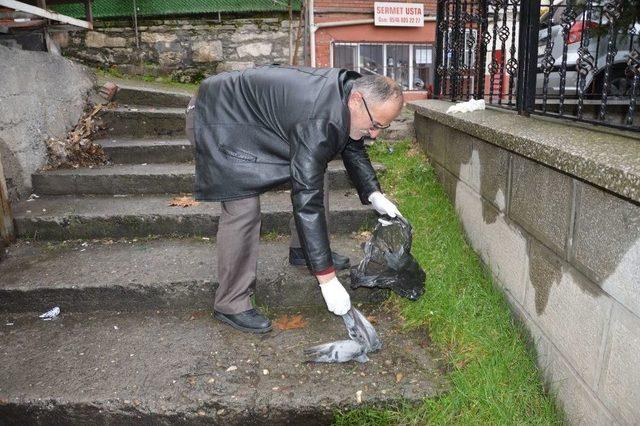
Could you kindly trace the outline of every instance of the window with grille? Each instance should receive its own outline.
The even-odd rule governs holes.
[[[334,42],[332,48],[332,67],[351,69],[364,75],[369,74],[385,75],[395,80],[405,90],[424,90],[433,83],[434,62],[433,51],[433,46],[424,44],[394,43],[356,43]]]

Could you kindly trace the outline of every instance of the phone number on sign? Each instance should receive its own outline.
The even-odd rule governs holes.
[[[387,22],[394,23],[419,23],[421,22],[419,17],[389,17]]]

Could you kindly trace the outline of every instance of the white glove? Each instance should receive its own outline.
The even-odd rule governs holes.
[[[336,276],[334,278],[324,284],[320,284],[321,291],[327,305],[328,310],[337,315],[344,315],[350,310],[351,306],[350,297]]]
[[[376,191],[371,194],[368,199],[372,204],[373,207],[378,213],[386,215],[393,218],[397,216],[403,217],[397,207],[380,192]]]

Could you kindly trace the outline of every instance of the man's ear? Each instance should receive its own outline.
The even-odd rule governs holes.
[[[362,97],[361,93],[356,91],[354,91],[350,93],[348,101],[348,105],[353,108],[357,107],[359,101]]]

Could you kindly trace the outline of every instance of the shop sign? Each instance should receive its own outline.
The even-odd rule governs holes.
[[[375,2],[375,26],[393,26],[416,27],[424,27],[424,7],[423,3],[408,3],[386,2]]]

